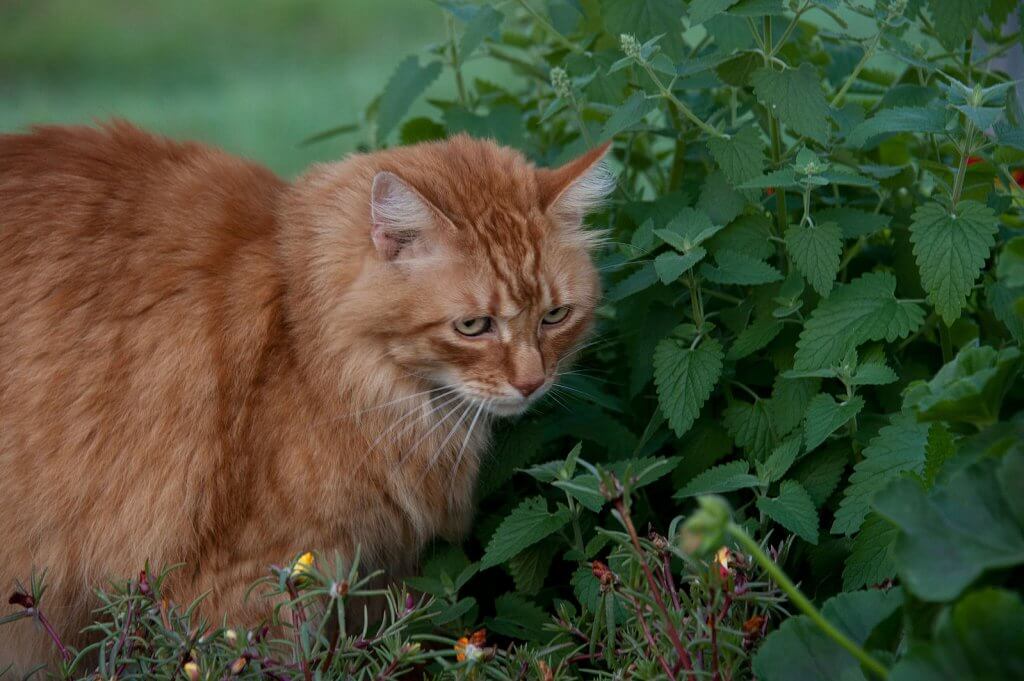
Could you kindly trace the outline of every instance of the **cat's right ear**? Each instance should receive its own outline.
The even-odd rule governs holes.
[[[400,254],[405,256],[424,253],[427,233],[441,221],[447,220],[427,199],[394,173],[382,171],[376,174],[373,180],[371,194],[371,235],[375,248],[385,260],[394,261]]]

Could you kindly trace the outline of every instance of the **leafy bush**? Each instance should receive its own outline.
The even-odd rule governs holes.
[[[274,571],[269,591],[281,604],[279,630],[225,636],[142,591],[139,579],[107,594],[97,624],[102,674],[205,677],[269,672],[286,679],[351,674],[390,679],[409,672],[483,678],[607,678],[916,679],[1024,678],[1024,505],[1024,402],[1019,345],[1024,335],[1024,171],[1024,112],[1012,79],[991,67],[1022,38],[1002,27],[1017,4],[1006,0],[571,0],[522,0],[497,6],[445,3],[451,40],[402,62],[361,124],[343,125],[310,138],[363,131],[369,148],[434,139],[461,130],[521,148],[539,163],[555,165],[608,138],[620,180],[613,202],[594,222],[611,227],[613,240],[599,258],[607,287],[598,336],[546,405],[496,434],[496,451],[483,463],[475,534],[463,547],[435,546],[410,586],[424,599],[393,590],[382,629],[363,629],[356,599],[371,589],[345,566]],[[429,114],[409,117],[410,108],[443,73],[455,83],[455,98],[429,101]],[[501,83],[470,78],[473,59],[497,60],[509,69]],[[38,584],[18,597],[22,616],[42,619]]]

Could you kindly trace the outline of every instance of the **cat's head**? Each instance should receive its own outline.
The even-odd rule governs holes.
[[[363,291],[374,290],[380,310],[378,336],[390,358],[406,372],[443,387],[496,415],[521,413],[556,381],[566,362],[589,330],[600,293],[598,275],[590,256],[600,234],[582,227],[583,218],[613,188],[613,179],[601,163],[607,144],[555,169],[534,168],[519,152],[485,141],[458,136],[445,141],[396,150],[375,170],[370,191],[370,221],[364,236],[373,244],[361,281]]]

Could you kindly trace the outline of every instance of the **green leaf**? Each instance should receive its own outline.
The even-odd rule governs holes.
[[[1000,350],[987,346],[979,346],[974,342],[960,350],[955,358],[941,368],[929,382],[916,381],[908,387],[905,397],[905,406],[915,411],[921,420],[942,420],[971,423],[981,426],[997,421],[1003,399],[1021,368],[1021,353],[1016,347],[1010,347]]]
[[[671,253],[671,252],[659,254],[654,261],[655,270],[660,280],[667,285],[673,283],[683,274],[705,257],[706,251],[700,247],[695,247],[685,254]]]
[[[655,350],[654,359],[655,380],[660,405],[674,432],[681,437],[689,430],[718,380],[722,369],[723,351],[719,342],[713,338],[704,338],[697,347],[692,349],[678,338],[669,338],[660,342]]]
[[[377,110],[377,140],[385,141],[389,134],[406,114],[413,103],[440,74],[442,69],[441,63],[435,60],[422,67],[417,56],[409,56],[400,63],[388,82],[380,98]]]
[[[726,409],[723,415],[723,420],[727,430],[734,440],[736,444],[748,452],[754,460],[761,460],[769,455],[774,445],[772,433],[772,424],[768,401],[761,400],[753,404],[741,401],[735,402]]]
[[[811,401],[818,393],[819,381],[802,379],[792,379],[781,374],[776,376],[773,386],[773,392],[769,404],[769,411],[776,436],[783,437],[787,435],[803,422],[806,411]]]
[[[501,564],[530,546],[554,533],[569,522],[570,514],[567,508],[560,506],[556,512],[550,512],[543,497],[538,496],[523,501],[505,518],[495,531],[488,544],[480,565],[483,570]]]
[[[807,410],[805,423],[804,436],[807,451],[812,451],[825,441],[830,435],[857,415],[864,406],[864,400],[858,395],[845,402],[839,403],[830,394],[819,394],[811,402]]]
[[[691,25],[698,25],[736,4],[740,0],[693,0],[688,7],[688,13]]]
[[[843,590],[850,591],[879,584],[896,576],[896,570],[893,555],[898,528],[876,514],[871,512],[867,517],[855,538],[851,552],[844,564],[843,575]]]
[[[941,422],[935,422],[929,427],[926,449],[926,459],[922,478],[926,488],[931,489],[934,485],[945,463],[955,455],[956,447],[953,437],[946,425]]]
[[[683,45],[682,36],[681,7],[672,0],[600,0],[601,12],[605,28],[608,34],[617,38],[621,34],[631,34],[642,43],[657,36],[663,36],[659,44],[665,47],[674,55],[680,55]]]
[[[891,221],[891,216],[879,214],[848,207],[832,207],[814,213],[815,218],[819,223],[833,222],[838,224],[844,239],[852,239],[875,233],[887,227]]]
[[[819,532],[819,518],[814,504],[809,494],[799,483],[791,480],[786,480],[781,483],[778,497],[772,498],[762,496],[757,499],[757,506],[759,510],[777,522],[785,528],[812,544],[817,544]]]
[[[488,5],[483,5],[477,8],[473,16],[466,24],[459,46],[459,59],[464,62],[473,53],[486,37],[496,34],[504,19],[504,15]]]
[[[844,448],[831,448],[812,453],[801,460],[790,472],[790,477],[799,482],[810,495],[816,506],[820,507],[829,499],[835,490],[846,467],[848,457]]]
[[[933,24],[941,42],[946,49],[951,50],[962,48],[965,41],[974,31],[978,25],[981,17],[987,10],[991,0],[927,0],[933,20]]]
[[[1006,568],[1024,563],[1024,531],[1015,516],[1010,498],[1024,493],[1024,479],[1011,480],[1009,488],[1001,484],[1007,472],[1018,469],[1024,453],[1014,452],[999,460],[983,460],[951,475],[946,484],[927,492],[916,479],[900,479],[878,494],[874,503],[875,510],[899,528],[894,557],[902,583],[920,598],[927,601],[947,601],[955,598],[987,569]]]
[[[783,278],[781,273],[770,265],[738,251],[722,250],[715,254],[716,265],[703,264],[700,270],[702,276],[713,282],[721,284],[756,285],[778,281]]]
[[[839,267],[842,250],[842,236],[839,226],[835,223],[823,223],[814,227],[795,225],[787,230],[785,236],[787,248],[794,264],[816,291],[823,297],[827,297],[831,291]]]
[[[842,501],[836,513],[831,532],[835,534],[851,534],[859,529],[869,511],[876,494],[907,471],[920,472],[924,466],[928,429],[928,424],[919,423],[906,415],[895,415],[889,425],[882,428],[863,453],[863,459],[855,465]]]
[[[985,681],[1017,679],[1024,678],[1024,605],[1019,594],[1000,589],[988,588],[967,595],[953,607],[950,615],[940,618],[932,644],[913,644],[909,650],[894,666],[889,677],[890,681]]]
[[[517,592],[528,595],[533,595],[539,592],[543,586],[549,570],[554,554],[549,547],[539,543],[531,546],[508,560],[507,567],[513,578]]]
[[[570,480],[558,480],[551,483],[556,487],[563,490],[592,512],[599,512],[606,503],[606,499],[600,488],[600,480],[592,474],[585,474]]]
[[[745,190],[748,189],[796,189],[800,187],[796,172],[791,168],[784,168],[769,173],[765,175],[748,180],[737,186],[737,189]]]
[[[739,185],[746,181],[761,176],[765,163],[765,145],[757,128],[751,124],[732,134],[729,138],[713,137],[708,139],[707,144],[709,151],[725,175],[733,185]]]
[[[744,461],[735,461],[713,467],[696,476],[673,496],[678,499],[705,494],[718,494],[756,486],[760,484],[759,479],[749,473],[749,464]]]
[[[642,92],[636,92],[614,110],[602,129],[601,139],[610,139],[621,132],[629,129],[642,121],[647,114],[655,108],[656,100],[649,98]]]
[[[727,355],[729,360],[739,360],[768,345],[781,331],[784,324],[773,318],[756,320],[744,329],[736,338]]]
[[[495,616],[487,620],[487,628],[492,631],[505,636],[530,641],[544,641],[549,637],[544,630],[544,626],[549,620],[548,614],[541,608],[518,593],[506,593],[494,599]]]
[[[824,633],[807,615],[787,618],[777,630],[767,637],[753,658],[753,672],[760,681],[839,681],[865,680],[859,662],[852,655]],[[822,616],[858,645],[863,645],[874,628],[891,615],[902,603],[903,595],[899,587],[888,591],[865,591],[839,594],[826,601],[821,611]]]
[[[901,132],[930,133],[941,133],[945,131],[946,121],[946,111],[939,107],[894,107],[881,110],[872,117],[857,125],[849,135],[848,142],[851,147],[864,147],[869,142],[881,136]]]
[[[768,484],[780,480],[794,463],[800,453],[801,447],[801,438],[798,436],[790,438],[774,449],[772,453],[763,463],[757,461],[758,476],[764,484]]]
[[[898,381],[898,374],[885,364],[880,362],[869,362],[858,366],[856,372],[849,380],[849,384],[854,386],[867,385],[885,385]]]
[[[830,296],[819,304],[806,323],[798,341],[794,368],[798,370],[811,370],[829,367],[841,361],[847,353],[861,343],[873,340],[894,340],[908,336],[921,325],[925,313],[915,304],[898,300],[895,296],[896,279],[891,273],[873,272],[864,275],[848,284],[837,286]]]
[[[653,264],[648,262],[623,279],[614,284],[606,296],[610,302],[617,302],[642,291],[657,283],[658,279],[657,273]]]
[[[829,107],[821,88],[821,79],[814,67],[808,62],[803,62],[798,69],[788,69],[784,71],[777,71],[768,67],[762,67],[752,74],[751,78],[757,98],[795,133],[809,137],[823,144],[827,142],[829,135]]]
[[[687,207],[679,211],[669,222],[664,229],[653,230],[655,234],[664,241],[680,252],[687,253],[713,236],[723,228],[719,225],[714,225],[709,215],[705,212]]]
[[[923,287],[928,294],[928,298],[948,326],[957,319],[990,252],[999,225],[991,208],[977,202],[961,201],[952,213],[936,202],[925,204],[914,211],[910,232]]]

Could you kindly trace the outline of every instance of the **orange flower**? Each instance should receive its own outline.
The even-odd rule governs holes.
[[[485,654],[484,647],[486,640],[486,629],[481,629],[474,632],[468,637],[461,637],[453,647],[457,654],[457,661],[462,662],[468,660],[473,661],[477,661]]]
[[[719,573],[722,579],[726,579],[731,572],[730,565],[733,556],[727,547],[723,546],[719,550],[715,555],[715,561],[718,566]]]

